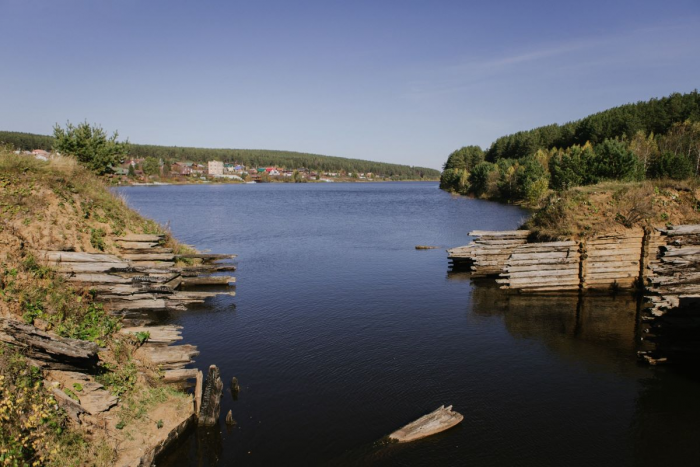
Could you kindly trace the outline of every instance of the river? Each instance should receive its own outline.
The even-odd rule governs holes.
[[[517,229],[529,213],[516,207],[452,196],[438,189],[437,183],[408,183],[204,185],[120,188],[132,207],[170,227],[175,237],[202,250],[238,254],[237,297],[218,297],[185,312],[170,313],[167,321],[184,326],[184,342],[199,346],[198,368],[219,365],[225,385],[220,428],[195,430],[160,466],[228,465],[565,466],[699,465],[700,461],[700,380],[674,368],[645,368],[636,361],[638,302],[630,295],[579,299],[508,296],[490,281],[472,282],[466,274],[449,274],[445,248],[467,244],[469,230]],[[405,445],[376,445],[382,437],[443,404],[450,405],[465,416],[461,425],[440,435]],[[242,388],[237,401],[226,391],[232,375],[239,379]],[[231,409],[238,425],[225,427],[222,417]],[[416,251],[414,245],[436,245],[441,249]]]

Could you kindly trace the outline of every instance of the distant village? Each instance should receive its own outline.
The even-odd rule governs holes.
[[[244,165],[235,163],[226,163],[215,160],[209,161],[205,164],[189,161],[179,161],[169,164],[157,159],[150,158],[129,158],[116,167],[112,167],[112,173],[107,175],[117,183],[149,183],[159,180],[167,180],[173,182],[209,181],[213,179],[237,181],[242,182],[269,182],[273,181],[306,182],[310,181],[331,182],[343,180],[382,180],[383,176],[379,174],[367,173],[355,173],[342,171],[336,172],[321,172],[302,167],[291,169],[273,166],[259,167],[248,167]],[[35,157],[40,160],[48,160],[55,155],[42,149],[31,151],[16,151],[16,153]]]

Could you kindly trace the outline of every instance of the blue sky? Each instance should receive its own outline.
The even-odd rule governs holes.
[[[491,1],[262,1],[140,1],[0,0],[0,129],[50,134],[55,123],[90,121],[137,143],[208,147],[283,149],[440,168],[450,151],[471,143],[487,147],[498,136],[554,122],[563,123],[612,106],[700,88],[700,3],[696,1]]]

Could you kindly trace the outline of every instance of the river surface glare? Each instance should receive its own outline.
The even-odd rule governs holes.
[[[219,365],[225,386],[220,427],[194,430],[160,465],[177,466],[232,465],[275,466],[353,465],[440,466],[619,466],[700,465],[700,382],[675,368],[646,368],[635,361],[638,302],[628,295],[584,299],[511,296],[498,289],[492,281],[472,282],[466,274],[449,274],[445,248],[468,244],[470,230],[515,229],[529,216],[517,207],[452,196],[438,189],[437,183],[329,183],[134,187],[119,189],[132,207],[170,227],[176,238],[201,250],[238,254],[237,297],[219,297],[189,311],[171,313],[166,320],[184,326],[184,342],[198,346],[197,366],[205,372],[209,364]],[[446,403],[465,416],[460,426],[433,437],[403,445],[380,445],[380,438]],[[238,400],[233,400],[227,388],[234,375],[242,386]],[[222,419],[231,408],[238,425],[226,427]],[[436,245],[441,249],[417,251],[415,245]]]

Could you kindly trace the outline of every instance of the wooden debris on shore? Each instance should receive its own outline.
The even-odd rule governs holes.
[[[473,231],[468,234],[476,239],[470,244],[448,250],[448,259],[452,262],[453,268],[465,268],[472,272],[472,277],[480,277],[497,276],[504,271],[505,262],[516,247],[527,243],[527,238],[530,232],[526,230],[516,230],[514,231]]]
[[[700,225],[682,225],[658,230],[658,234],[650,236],[647,266],[646,289],[648,306],[642,318],[642,341],[647,344],[647,348],[639,352],[639,358],[652,365],[657,365],[680,360],[690,360],[697,361],[700,357],[700,268]]]
[[[11,319],[0,317],[0,341],[13,346],[21,348],[33,365],[46,369],[87,371],[95,369],[98,362],[98,344],[86,341],[61,337],[42,331],[33,326]]]
[[[93,378],[83,373],[70,371],[49,371],[46,375],[46,380],[50,386],[54,387],[54,395],[57,389],[75,401],[76,397],[81,410],[91,415],[96,415],[108,411],[118,403],[118,398],[105,389],[103,385],[95,382]]]
[[[451,405],[447,407],[443,405],[434,411],[421,417],[413,422],[408,424],[389,435],[390,439],[401,443],[414,441],[429,436],[439,433],[455,426],[463,420],[463,415],[453,411]]]
[[[45,264],[53,267],[68,280],[93,291],[109,313],[121,316],[124,327],[120,332],[127,334],[149,333],[149,338],[136,352],[137,358],[145,359],[159,366],[164,371],[163,382],[183,386],[198,376],[196,370],[185,368],[198,353],[196,347],[188,345],[172,345],[181,339],[180,328],[173,326],[153,326],[156,320],[154,313],[185,310],[187,306],[202,303],[208,298],[220,295],[234,296],[235,292],[229,286],[235,282],[235,277],[214,275],[219,272],[236,270],[235,265],[219,261],[234,258],[235,255],[198,254],[175,255],[172,250],[163,246],[165,235],[134,234],[114,239],[120,251],[118,255],[95,253],[56,251],[41,251],[38,256]],[[218,290],[209,292],[182,290],[194,286],[216,286]],[[177,267],[174,261],[179,258],[195,259],[200,263]]]
[[[220,404],[223,391],[223,385],[218,367],[212,364],[209,368],[207,378],[204,386],[200,408],[198,415],[198,425],[203,426],[213,426],[218,423],[220,414]]]

